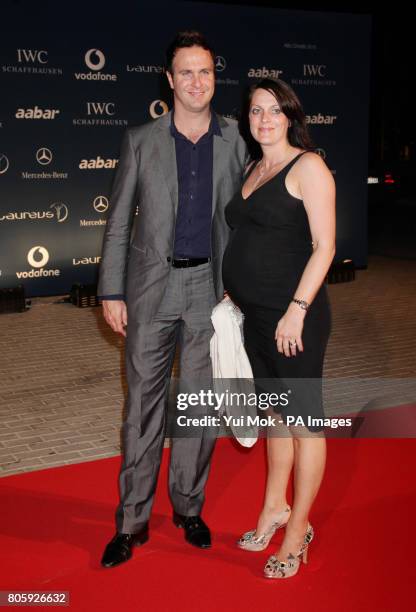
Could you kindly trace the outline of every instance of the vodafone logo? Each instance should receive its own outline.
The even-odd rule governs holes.
[[[151,117],[155,119],[162,116],[167,113],[168,113],[169,109],[167,105],[164,101],[160,100],[155,100],[150,104],[149,111]]]
[[[105,64],[105,57],[102,51],[98,49],[91,49],[86,52],[85,57],[85,62],[87,66],[90,70],[97,71],[102,70]]]
[[[27,258],[29,265],[35,268],[42,268],[48,263],[49,259],[49,253],[45,247],[39,246],[35,246],[30,249],[28,253]]]

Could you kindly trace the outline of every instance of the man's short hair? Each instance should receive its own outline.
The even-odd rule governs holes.
[[[203,34],[198,31],[191,30],[189,31],[182,31],[177,33],[175,37],[166,50],[166,70],[171,73],[173,72],[173,59],[178,49],[187,48],[194,46],[198,46],[210,52],[215,65],[215,55],[214,51]]]

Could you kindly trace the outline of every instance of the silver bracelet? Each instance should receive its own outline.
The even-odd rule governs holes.
[[[298,298],[293,298],[292,301],[293,302],[300,306],[303,310],[307,311],[310,306],[310,304],[304,300],[296,299]]]

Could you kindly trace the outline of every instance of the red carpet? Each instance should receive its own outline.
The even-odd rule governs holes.
[[[102,569],[99,564],[103,546],[113,533],[113,513],[117,498],[117,477],[120,459],[114,458],[3,478],[0,482],[1,505],[0,590],[18,589],[23,590],[70,591],[70,609],[90,611],[154,610],[159,611],[266,610],[318,612],[395,611],[412,606],[413,598],[416,494],[415,490],[416,444],[415,440],[330,440],[326,477],[311,516],[316,535],[310,549],[309,564],[301,567],[297,577],[283,581],[265,580],[261,574],[267,557],[276,547],[276,543],[261,553],[247,553],[236,548],[235,541],[242,532],[255,526],[264,484],[264,441],[249,450],[238,448],[227,438],[217,444],[210,477],[204,515],[214,534],[214,547],[206,552],[192,548],[183,541],[183,533],[172,525],[166,489],[166,454],[164,461],[151,523],[151,541],[135,553],[131,561],[112,570]]]

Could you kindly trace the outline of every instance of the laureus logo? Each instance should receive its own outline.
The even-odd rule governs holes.
[[[90,70],[97,71],[101,70],[105,65],[105,55],[101,50],[97,49],[91,49],[86,52],[85,57],[85,62],[87,66]]]
[[[0,175],[6,173],[9,167],[9,161],[6,155],[4,154],[0,154]]]
[[[42,147],[36,151],[36,159],[40,165],[47,165],[52,162],[53,156],[51,150],[45,147]]]
[[[103,213],[107,211],[109,204],[107,197],[100,195],[95,198],[93,202],[93,206],[96,212],[101,213]]]
[[[156,100],[151,103],[149,108],[149,112],[152,118],[155,119],[162,116],[167,113],[168,113],[169,109],[167,105],[164,101],[160,100]]]
[[[68,217],[69,211],[68,212],[68,208],[64,203],[58,202],[50,205],[50,208],[55,210],[55,212],[56,220],[60,223],[64,222]]]
[[[35,246],[30,249],[28,253],[27,258],[29,265],[35,268],[42,268],[48,263],[49,259],[49,253],[45,247],[41,246]]]

